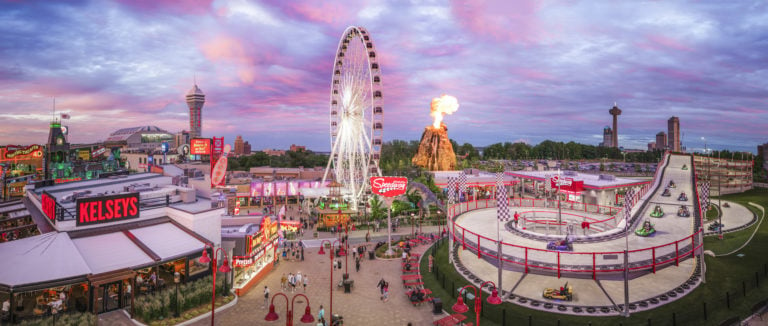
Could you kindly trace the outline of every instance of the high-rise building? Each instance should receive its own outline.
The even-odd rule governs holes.
[[[205,102],[205,96],[199,87],[195,83],[193,87],[187,94],[186,97],[186,101],[188,105],[190,112],[190,138],[198,138],[202,136],[202,117],[201,115],[203,106]]]
[[[656,142],[649,142],[647,145],[647,151],[649,151],[649,152],[654,150],[657,149]]]
[[[612,147],[612,139],[613,135],[612,130],[609,126],[605,126],[603,130],[603,141],[600,145],[604,147]]]
[[[667,149],[677,152],[681,152],[681,144],[680,135],[679,118],[674,116],[668,120],[668,135]]]
[[[245,141],[243,145],[243,154],[246,155],[250,155],[252,151],[252,148],[248,141]]]
[[[613,118],[612,135],[611,147],[618,148],[618,130],[617,123],[618,117],[622,112],[618,107],[616,103],[614,103],[614,106],[609,111]]]
[[[244,152],[244,143],[241,135],[237,135],[235,140],[234,143],[234,154],[237,155],[242,155]]]
[[[54,120],[50,122],[49,137],[46,149],[46,160],[44,160],[44,175],[45,179],[51,179],[64,177],[64,175],[56,175],[53,171],[55,166],[62,163],[69,162],[69,154],[70,146],[66,139],[59,119],[54,118]]]
[[[189,144],[190,142],[190,134],[187,130],[182,130],[174,135],[174,143],[173,148],[176,149],[180,146],[185,144]]]
[[[656,138],[655,145],[656,143],[655,149],[660,150],[665,150],[667,145],[667,136],[665,132],[662,131],[656,134]]]

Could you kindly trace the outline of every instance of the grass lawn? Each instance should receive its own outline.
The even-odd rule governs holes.
[[[506,325],[528,325],[530,319],[533,325],[672,325],[674,319],[677,325],[717,325],[727,319],[737,316],[743,319],[750,315],[752,306],[757,302],[768,298],[768,256],[764,253],[768,245],[768,223],[762,223],[756,235],[748,245],[736,254],[722,257],[705,257],[706,267],[706,284],[702,284],[693,292],[678,300],[649,311],[634,313],[629,318],[619,317],[589,317],[558,314],[525,308],[510,303],[494,306],[484,301],[482,325],[501,325],[502,311],[506,312]],[[449,291],[444,289],[456,289],[469,283],[448,262],[448,242],[443,240],[437,249],[434,263],[440,277],[428,272],[427,259],[422,260],[421,270],[426,287],[433,291],[433,296],[442,298],[444,310],[451,312],[451,307],[456,301],[455,290]],[[728,234],[721,241],[715,237],[706,237],[704,243],[705,249],[720,253],[728,252],[742,245],[751,236],[757,225],[747,229]],[[739,194],[729,195],[721,197],[741,204],[761,216],[761,212],[746,203],[751,201],[768,208],[768,190],[758,189]],[[469,321],[474,322],[473,307],[470,300],[470,312],[465,313]],[[737,254],[744,254],[740,258]]]
[[[710,205],[710,206],[706,213],[705,218],[706,221],[710,221],[714,220],[718,218],[720,214],[718,207],[714,205]]]

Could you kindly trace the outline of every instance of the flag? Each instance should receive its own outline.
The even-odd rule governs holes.
[[[704,182],[699,185],[701,189],[699,193],[700,197],[700,204],[704,205],[704,214],[708,210],[710,205],[709,198],[709,192],[710,186],[709,182]]]
[[[467,189],[467,184],[466,186],[467,179],[466,172],[462,171],[459,176],[459,200],[461,200],[461,196],[466,194]]]
[[[507,190],[503,183],[504,172],[496,172],[496,190],[497,212],[497,218],[501,221],[507,221],[511,218],[509,210],[507,194]]]
[[[70,119],[70,115],[67,113],[61,113],[61,119]]]
[[[456,185],[455,178],[450,176],[449,176],[447,181],[448,187],[448,194],[447,192],[448,198],[448,202],[451,204],[456,202],[456,188],[455,190]]]
[[[632,189],[628,189],[626,193],[624,199],[624,215],[627,222],[628,224],[631,217],[630,215],[631,213],[632,207],[634,203],[634,192]]]

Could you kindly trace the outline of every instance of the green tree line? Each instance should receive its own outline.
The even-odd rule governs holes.
[[[301,167],[307,167],[326,166],[328,159],[328,155],[317,154],[311,151],[300,150],[298,151],[287,151],[283,156],[271,156],[262,151],[258,151],[246,156],[240,156],[236,158],[228,158],[228,170],[234,170],[247,171],[252,167],[266,166],[277,167],[288,167],[292,168]]]

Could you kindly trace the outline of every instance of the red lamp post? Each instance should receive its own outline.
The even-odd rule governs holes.
[[[468,288],[473,289],[475,296],[475,304],[474,310],[476,314],[476,325],[479,326],[480,322],[480,313],[482,308],[481,304],[482,300],[482,290],[479,290],[472,285],[465,285],[460,291],[461,294]],[[488,297],[487,301],[489,304],[498,305],[503,301],[499,298],[497,289],[495,285],[492,281],[487,281],[481,284],[480,289],[482,289],[486,284],[490,283],[493,287],[492,293],[490,297]],[[461,314],[465,313],[469,310],[468,306],[464,303],[463,296],[460,296],[457,301],[457,303],[452,306],[452,310],[457,313]]]
[[[230,272],[231,270],[226,252],[223,248],[215,248],[210,244],[205,244],[202,254],[199,260],[200,263],[206,264],[212,261],[212,273],[213,277],[212,298],[211,323],[212,326],[214,325],[215,301],[215,291],[216,273],[217,259],[219,251],[223,254],[224,258],[223,264],[219,269],[219,271],[226,274]],[[209,247],[213,250],[213,259],[210,258],[209,259],[206,248]]]
[[[287,315],[286,326],[293,326],[294,307],[295,299],[298,297],[304,297],[306,300],[306,305],[305,312],[300,321],[303,323],[310,323],[315,322],[311,312],[310,303],[308,298],[303,294],[298,294],[294,295],[290,301],[290,307],[288,298],[285,294],[281,292],[274,295],[271,300],[268,314],[264,318],[265,321],[275,321],[279,319],[279,315],[275,312],[275,308],[274,301],[276,297],[281,296],[285,298],[286,302],[286,307]]]
[[[321,255],[325,254],[324,245],[327,241],[330,247],[329,253],[330,263],[329,292],[330,298],[330,306],[329,308],[330,316],[333,316],[333,272],[334,250],[336,243],[340,251],[339,254],[347,255],[346,251],[341,245],[340,240],[336,240],[332,243],[328,240],[323,240],[321,243],[320,249],[317,253]]]

